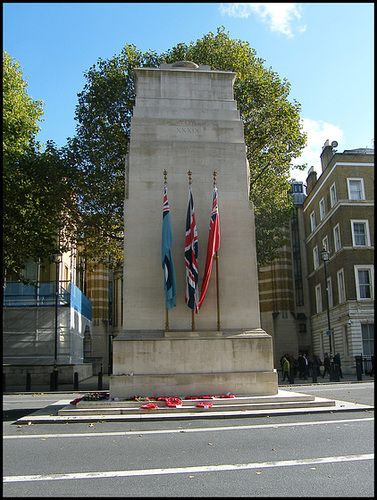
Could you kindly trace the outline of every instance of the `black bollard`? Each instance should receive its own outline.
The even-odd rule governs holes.
[[[32,374],[28,373],[26,375],[26,391],[29,392],[31,391],[31,375]]]
[[[355,356],[356,367],[356,371],[357,379],[358,381],[362,381],[362,356]]]
[[[340,382],[340,369],[339,365],[334,363],[334,381],[336,382]]]
[[[102,371],[101,371],[99,372],[98,373],[98,390],[102,390]]]
[[[57,391],[58,389],[58,370],[54,370],[51,372],[50,379],[50,391]]]
[[[313,383],[317,383],[317,369],[315,366],[312,371],[312,381]]]
[[[6,375],[7,374],[3,373],[3,389],[4,393],[6,389]]]
[[[79,381],[78,372],[74,372],[74,390],[78,390],[79,388]]]

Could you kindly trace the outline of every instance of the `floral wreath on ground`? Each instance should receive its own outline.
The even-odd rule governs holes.
[[[165,405],[170,408],[180,408],[183,404],[181,399],[177,397],[146,397],[136,395],[126,399],[126,401],[145,402],[149,402],[140,406],[141,409],[157,409],[161,407],[152,401],[165,401]],[[70,404],[76,405],[80,401],[97,401],[105,399],[109,399],[109,392],[95,392],[93,393],[89,393],[70,402]],[[229,393],[218,396],[213,395],[193,396],[186,396],[183,400],[197,400],[206,399],[229,398],[235,398],[235,396],[229,392]],[[213,407],[212,403],[206,402],[198,402],[195,407],[207,409]]]
[[[110,398],[109,397],[109,393],[107,392],[96,392],[92,393],[89,393],[84,395],[84,396],[77,398],[70,402],[70,404],[76,404],[80,401],[97,401]]]

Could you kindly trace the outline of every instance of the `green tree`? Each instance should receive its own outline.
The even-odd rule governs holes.
[[[18,154],[23,153],[34,141],[36,136],[40,129],[38,124],[43,114],[43,102],[34,100],[27,95],[27,82],[23,79],[22,70],[18,62],[5,51],[3,51],[3,159],[5,160],[9,157],[13,158]]]
[[[254,204],[255,210],[257,253],[258,266],[270,262],[278,255],[279,250],[285,241],[284,226],[291,218],[293,206],[292,200],[287,194],[290,186],[289,179],[289,172],[293,159],[299,157],[307,141],[300,122],[300,104],[295,100],[289,101],[290,83],[285,79],[281,80],[276,72],[265,68],[263,59],[257,58],[255,50],[246,42],[231,39],[222,26],[216,34],[210,33],[190,45],[180,44],[168,51],[165,57],[167,63],[179,60],[190,60],[200,64],[210,64],[212,69],[232,71],[237,74],[234,86],[234,93],[244,126],[244,133],[250,172],[250,197]],[[297,168],[305,169],[304,165]]]
[[[3,56],[3,271],[9,276],[20,278],[25,264],[29,259],[38,260],[50,259],[57,248],[59,230],[64,226],[68,233],[74,219],[73,203],[74,199],[69,182],[69,168],[54,144],[50,141],[44,151],[37,142],[36,137],[39,130],[37,123],[43,113],[42,102],[34,100],[27,95],[27,82],[23,79],[21,65],[4,51]],[[62,238],[62,250],[66,239]]]
[[[75,192],[77,197],[79,214],[77,225],[78,238],[82,243],[82,255],[88,257],[96,257],[97,261],[115,264],[122,264],[123,234],[123,212],[125,157],[128,151],[128,143],[130,132],[130,122],[135,101],[134,80],[134,68],[142,66],[158,66],[161,60],[153,51],[143,54],[132,45],[126,45],[119,55],[107,60],[100,59],[85,73],[86,83],[83,90],[78,96],[78,103],[75,116],[77,124],[75,137],[69,140],[64,152],[67,162],[75,165],[76,174],[74,178]]]
[[[209,64],[213,69],[234,71],[237,75],[234,92],[244,125],[247,156],[250,167],[250,195],[255,207],[258,263],[263,264],[274,259],[284,240],[283,225],[289,221],[292,211],[292,202],[287,194],[289,187],[289,169],[293,159],[299,156],[306,140],[300,124],[300,106],[295,100],[289,101],[290,84],[270,69],[265,69],[264,62],[246,42],[231,39],[222,26],[216,34],[210,33],[188,45],[181,43],[161,55],[149,51],[143,54],[132,45],[126,45],[120,54],[108,60],[99,60],[85,75],[87,82],[80,95],[76,110],[77,132],[67,145],[66,154],[75,165],[78,174],[75,181],[80,213],[80,233],[87,255],[101,255],[103,259],[121,263],[122,255],[121,243],[123,234],[124,161],[127,153],[130,130],[130,120],[135,99],[134,80],[134,67],[158,67],[160,63],[190,60],[200,64]]]

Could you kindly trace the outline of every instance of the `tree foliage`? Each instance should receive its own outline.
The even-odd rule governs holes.
[[[37,123],[43,113],[41,101],[33,101],[27,94],[27,86],[18,63],[4,52],[3,59],[3,86],[4,232],[4,265],[6,269],[20,271],[23,260],[45,258],[53,252],[59,230],[64,227],[74,240],[81,243],[84,256],[115,265],[122,263],[124,182],[125,160],[128,149],[132,111],[135,103],[134,67],[157,67],[164,62],[170,63],[180,60],[187,60],[210,65],[212,69],[233,71],[237,74],[234,93],[243,122],[250,172],[250,195],[255,207],[258,264],[267,263],[275,258],[284,241],[283,225],[288,222],[292,212],[292,203],[287,194],[289,187],[289,169],[293,159],[299,156],[305,144],[305,137],[300,124],[300,104],[289,100],[290,84],[265,65],[247,42],[231,39],[222,26],[215,35],[211,32],[189,45],[181,43],[159,55],[153,51],[141,52],[133,45],[125,45],[120,54],[106,60],[100,59],[85,73],[86,83],[78,98],[75,116],[77,123],[75,136],[59,151],[51,141],[43,153],[35,139],[38,129]]]
[[[124,160],[127,152],[130,129],[130,120],[135,99],[134,67],[157,67],[163,62],[171,63],[180,60],[189,60],[201,64],[209,64],[212,69],[233,71],[237,73],[234,93],[244,125],[244,131],[251,176],[251,199],[255,205],[258,265],[274,260],[284,240],[283,225],[288,222],[292,212],[292,203],[287,194],[289,187],[289,169],[293,159],[299,156],[306,140],[300,124],[300,106],[295,100],[289,101],[290,84],[270,69],[265,68],[263,59],[257,57],[254,49],[246,42],[231,39],[222,26],[216,34],[210,33],[188,45],[180,43],[160,55],[150,51],[143,54],[132,45],[126,45],[120,54],[108,60],[99,60],[85,75],[87,82],[79,97],[76,115],[78,123],[76,136],[68,143],[69,153],[74,159],[80,173],[77,185],[82,219],[82,233],[88,252],[121,262],[121,248],[113,244],[115,240],[121,241],[123,228]]]
[[[135,102],[134,79],[134,68],[144,66],[159,66],[160,58],[153,51],[143,54],[132,45],[126,45],[120,54],[109,60],[100,60],[85,73],[86,83],[83,90],[78,96],[78,104],[76,108],[77,125],[75,138],[69,140],[64,154],[68,162],[75,165],[76,173],[74,181],[79,213],[77,230],[79,240],[83,243],[82,254],[89,257],[95,256],[98,261],[118,264],[122,262],[124,184],[125,159],[128,149],[132,111]]]
[[[39,130],[38,122],[41,118],[43,114],[43,102],[34,100],[27,95],[27,82],[23,79],[22,70],[18,62],[5,51],[3,51],[3,159],[23,153],[33,142]]]
[[[234,86],[234,93],[244,126],[244,134],[250,171],[250,196],[255,208],[256,233],[258,265],[270,262],[277,256],[279,249],[285,241],[284,226],[289,220],[292,214],[292,200],[287,194],[289,187],[289,171],[293,159],[298,157],[305,146],[306,137],[300,123],[300,104],[295,100],[289,101],[290,83],[285,79],[281,80],[275,71],[265,68],[263,59],[257,57],[254,49],[246,42],[231,39],[222,26],[216,34],[210,33],[189,45],[179,44],[166,54],[166,62],[172,62],[178,60],[190,60],[200,64],[210,64],[212,69],[232,71],[237,74]]]
[[[25,264],[27,260],[52,259],[52,254],[56,251],[59,229],[65,226],[68,230],[74,219],[71,204],[73,198],[69,183],[69,167],[63,161],[59,152],[53,143],[49,142],[44,152],[35,139],[39,128],[37,123],[43,113],[43,105],[41,101],[35,101],[27,95],[27,82],[23,79],[21,65],[4,51],[3,56],[3,272],[15,278],[20,278]]]

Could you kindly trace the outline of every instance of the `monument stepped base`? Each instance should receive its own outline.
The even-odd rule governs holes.
[[[257,395],[274,394],[277,377],[277,372],[248,372],[214,373],[207,372],[205,373],[185,373],[163,374],[152,374],[124,376],[110,376],[110,397],[126,398],[134,395],[151,396],[151,397],[168,396],[178,397],[183,394],[189,395],[202,394],[225,394],[229,392],[240,394],[247,394],[251,389],[253,395]]]
[[[175,419],[184,420],[216,418],[243,418],[329,412],[343,411],[373,411],[373,406],[321,398],[286,390],[279,389],[278,394],[271,396],[236,396],[232,398],[225,398],[190,400],[182,400],[182,407],[168,408],[163,401],[151,401],[159,407],[151,410],[142,408],[148,401],[141,401],[123,400],[115,401],[108,399],[97,401],[80,401],[76,404],[71,403],[72,399],[63,399],[17,420],[17,424],[42,423],[64,423],[136,421],[171,420]],[[203,407],[197,407],[198,402],[204,403]],[[208,403],[213,405],[208,408]],[[130,431],[131,434],[136,431]]]
[[[113,363],[113,373],[110,377],[110,398],[129,398],[136,395],[154,397],[176,397],[205,394],[273,395],[278,393],[278,375],[273,367],[272,348],[272,338],[260,328],[254,330],[232,331],[177,331],[159,332],[142,333],[138,332],[123,332],[114,340]]]
[[[182,405],[172,408],[167,407],[164,401],[151,401],[158,408],[144,409],[141,406],[149,403],[145,401],[115,401],[111,400],[93,401],[80,401],[75,405],[70,404],[58,410],[59,418],[68,418],[83,419],[87,418],[114,419],[118,419],[153,418],[199,418],[203,416],[222,417],[256,416],[260,414],[290,413],[300,411],[321,411],[335,409],[336,401],[302,394],[279,390],[275,396],[236,396],[232,398],[222,398],[218,397],[213,399],[182,400]],[[206,406],[197,407],[197,403],[202,403]]]

